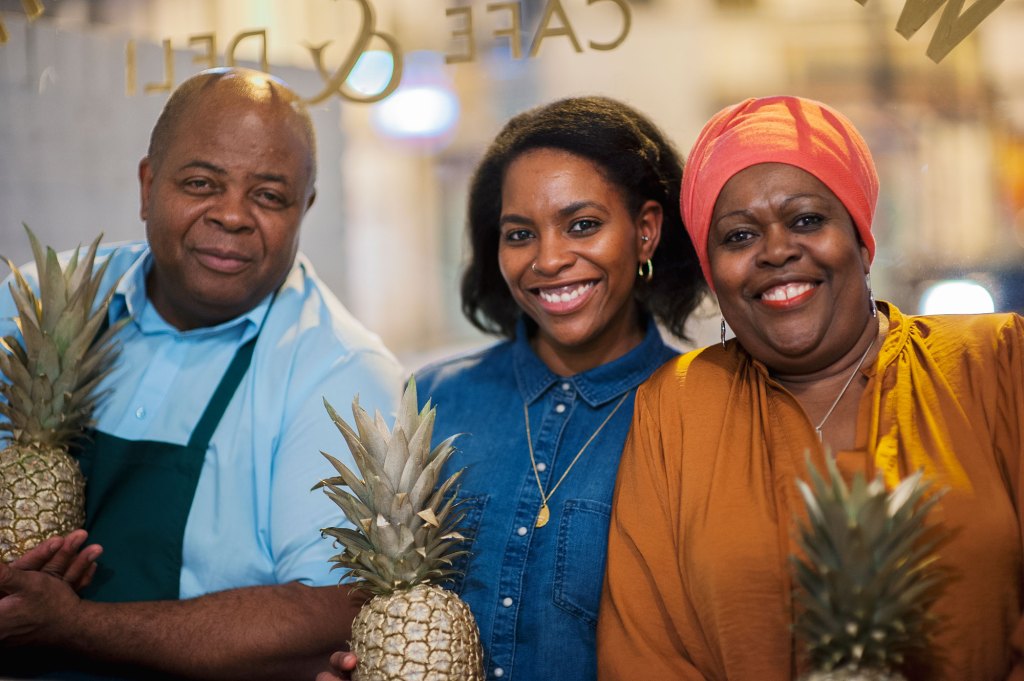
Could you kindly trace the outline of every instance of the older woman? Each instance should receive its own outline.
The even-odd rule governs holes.
[[[931,518],[950,531],[939,560],[952,575],[934,609],[941,623],[929,662],[905,670],[910,678],[981,680],[1024,678],[1021,643],[1024,410],[1024,323],[1017,314],[911,317],[872,297],[868,275],[875,248],[870,228],[877,195],[877,176],[865,142],[845,117],[819,102],[790,97],[748,100],[721,111],[704,127],[688,161],[681,198],[685,221],[706,277],[717,294],[725,321],[735,332],[736,340],[691,353],[665,365],[640,389],[615,494],[606,580],[599,623],[600,679],[791,680],[805,665],[793,641],[793,586],[787,557],[797,552],[794,515],[801,506],[795,481],[805,476],[805,451],[819,468],[832,455],[844,474],[881,472],[889,486],[917,468],[948,489]]]

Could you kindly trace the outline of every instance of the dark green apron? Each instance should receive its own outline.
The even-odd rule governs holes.
[[[76,454],[86,480],[86,528],[89,532],[88,542],[104,546],[94,581],[81,595],[91,600],[111,602],[178,599],[185,527],[210,440],[249,366],[258,335],[240,346],[200,418],[186,446],[156,441],[131,441],[94,430]],[[106,671],[60,651],[12,649],[0,652],[0,677],[59,679],[63,681],[93,681],[135,678],[156,678],[148,673],[125,676],[114,670]]]
[[[90,600],[113,602],[178,599],[185,527],[210,441],[250,363],[258,335],[239,347],[186,445],[154,441],[131,441],[96,430],[79,453],[78,460],[86,480],[86,529],[89,533],[89,543],[98,543],[104,548],[93,583],[80,594]]]

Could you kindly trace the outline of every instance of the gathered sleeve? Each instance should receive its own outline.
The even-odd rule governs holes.
[[[681,441],[681,421],[678,416],[660,419],[658,413],[675,411],[674,404],[657,404],[665,393],[670,403],[673,395],[648,382],[638,390],[631,429],[624,449],[615,490],[609,536],[607,566],[598,624],[598,678],[602,681],[621,681],[640,678],[651,681],[697,681],[705,678],[690,661],[678,628],[677,617],[688,617],[690,608],[681,576],[678,530],[679,468],[678,458]],[[667,446],[674,440],[680,445]]]
[[[998,338],[1000,366],[996,367],[1000,386],[996,449],[1003,457],[1002,464],[1017,515],[1020,542],[1019,547],[1024,547],[1024,317],[1013,315],[1002,327]],[[1012,663],[1009,681],[1024,681],[1024,612],[1016,623],[1011,641]],[[1020,591],[1024,593],[1024,574],[1020,574]]]

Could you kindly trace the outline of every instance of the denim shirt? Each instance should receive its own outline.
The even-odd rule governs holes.
[[[664,344],[652,320],[641,344],[617,360],[568,378],[556,375],[532,352],[521,320],[514,341],[506,341],[483,350],[426,367],[416,374],[421,406],[429,397],[438,408],[433,444],[461,432],[444,476],[464,468],[459,491],[466,513],[462,532],[473,539],[469,555],[455,564],[463,573],[450,585],[468,603],[477,620],[485,653],[487,679],[535,681],[545,679],[593,681],[596,677],[595,629],[604,571],[611,500],[618,463],[631,421],[636,386],[677,353]],[[583,453],[548,502],[551,520],[542,528],[534,527],[542,499],[529,455],[523,409],[527,404],[537,469],[545,494],[552,489],[585,443],[625,395],[625,401]]]

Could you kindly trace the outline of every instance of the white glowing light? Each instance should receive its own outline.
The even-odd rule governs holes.
[[[382,50],[370,50],[362,53],[348,77],[346,83],[356,92],[365,96],[375,95],[383,91],[387,86],[391,78],[394,66],[394,59],[390,52]]]
[[[392,95],[375,106],[372,114],[374,123],[384,134],[399,138],[431,138],[440,136],[450,131],[459,118],[459,105],[457,99],[453,93],[443,88],[431,86],[419,86],[417,87],[401,87]]]
[[[936,283],[928,288],[922,297],[920,306],[923,314],[976,314],[993,312],[995,308],[993,297],[985,287],[973,281],[965,280],[950,280]]]

